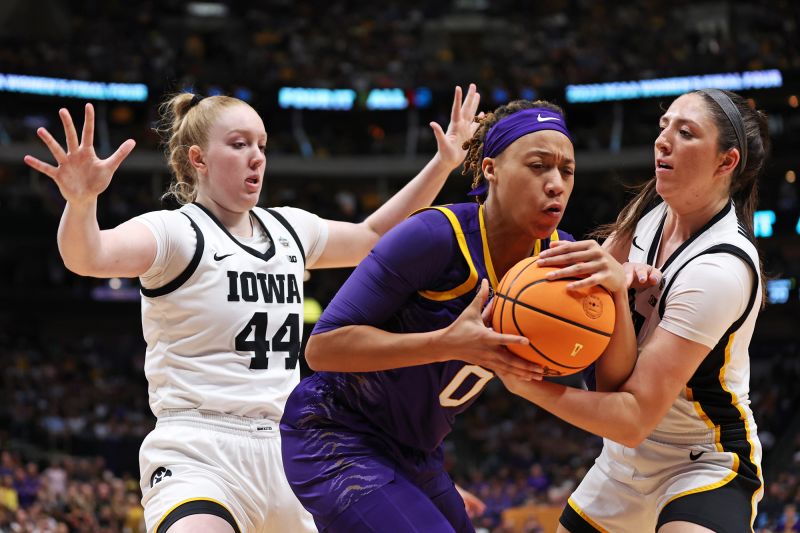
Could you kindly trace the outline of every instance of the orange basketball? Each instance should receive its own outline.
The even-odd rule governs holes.
[[[521,261],[509,270],[501,281],[496,291],[492,322],[493,329],[500,332],[525,336],[530,340],[528,345],[509,345],[508,349],[517,355],[544,366],[545,375],[556,376],[573,374],[585,368],[597,359],[608,345],[615,322],[615,306],[610,293],[604,288],[596,286],[576,292],[567,291],[566,286],[577,278],[562,279],[551,281],[544,279],[547,273],[558,268],[537,267],[535,262],[538,257],[531,257]]]

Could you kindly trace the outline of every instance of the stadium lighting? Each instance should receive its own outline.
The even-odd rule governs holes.
[[[228,7],[224,4],[216,2],[191,2],[185,7],[188,14],[199,17],[224,17],[228,15]]]
[[[409,103],[403,91],[397,87],[392,89],[373,89],[370,91],[366,101],[366,108],[372,110],[400,110],[408,108]]]
[[[69,97],[93,100],[109,100],[133,102],[142,102],[147,100],[149,90],[145,84],[118,83],[110,83],[58,78],[0,73],[0,91],[48,96]]]
[[[625,100],[677,95],[694,90],[706,88],[717,88],[735,91],[755,89],[777,88],[783,85],[782,73],[778,70],[751,71],[666,78],[640,80],[593,84],[567,85],[566,90],[566,99],[568,103],[587,103]]]
[[[773,226],[776,220],[776,213],[772,210],[760,210],[754,212],[754,233],[755,237],[760,237],[764,238],[773,236]]]
[[[303,87],[283,87],[279,89],[278,98],[279,108],[290,109],[339,110],[344,111],[352,109],[356,98],[356,92],[351,89],[301,88]]]
[[[793,288],[795,284],[795,280],[793,278],[789,279],[777,279],[767,280],[767,299],[769,304],[784,304],[788,302],[790,296],[790,292]]]

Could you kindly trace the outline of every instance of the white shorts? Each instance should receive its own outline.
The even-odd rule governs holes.
[[[722,451],[719,444],[667,444],[648,439],[635,449],[607,440],[600,455],[569,500],[560,521],[571,533],[601,532],[628,533],[654,532],[664,523],[679,520],[698,524],[718,532],[737,532],[750,531],[763,486],[760,471],[761,448],[758,442],[739,441],[726,446],[727,451]]]
[[[317,532],[312,518],[295,497],[285,477],[281,455],[281,444],[278,423],[270,420],[260,420],[196,410],[175,410],[160,414],[155,429],[144,439],[139,456],[145,520],[148,532],[164,533],[178,519],[194,514],[213,514],[227,520],[237,532],[257,533],[278,532]]]

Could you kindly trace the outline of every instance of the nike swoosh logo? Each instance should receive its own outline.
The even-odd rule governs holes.
[[[216,252],[213,257],[215,261],[220,261],[232,255],[234,255],[234,253],[231,253],[223,255],[218,255]]]
[[[558,121],[560,120],[556,117],[542,117],[540,113],[537,116],[537,121],[539,122],[554,121]]]
[[[644,249],[636,243],[636,236],[634,236],[632,243],[633,246],[638,249],[642,251],[644,251]]]
[[[701,457],[705,452],[704,451],[698,452],[696,453],[692,451],[689,456],[691,461],[695,461]]]

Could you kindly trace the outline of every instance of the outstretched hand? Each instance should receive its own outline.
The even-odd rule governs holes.
[[[491,370],[510,373],[524,380],[541,379],[543,374],[542,367],[513,354],[505,346],[515,344],[528,344],[529,340],[523,336],[499,333],[486,326],[482,311],[488,299],[489,290],[488,282],[484,279],[481,283],[480,289],[472,302],[451,325],[446,328],[443,341],[447,353],[453,353],[452,359],[459,359]]]
[[[24,162],[32,168],[50,177],[56,184],[65,200],[70,203],[77,204],[93,200],[107,188],[115,171],[134,148],[135,140],[127,139],[112,155],[105,159],[100,159],[95,152],[93,144],[94,130],[94,110],[92,104],[85,105],[85,119],[80,142],[71,116],[65,108],[60,109],[59,113],[65,132],[67,152],[63,148],[45,128],[38,128],[37,133],[55,158],[57,166],[51,165],[29,155],[24,156]]]
[[[458,167],[464,159],[467,152],[462,148],[463,144],[471,138],[478,126],[474,119],[480,100],[480,95],[477,91],[475,84],[470,84],[467,94],[462,103],[462,87],[456,86],[449,124],[446,133],[438,123],[432,121],[430,125],[436,138],[439,155],[443,161],[453,168]]]

